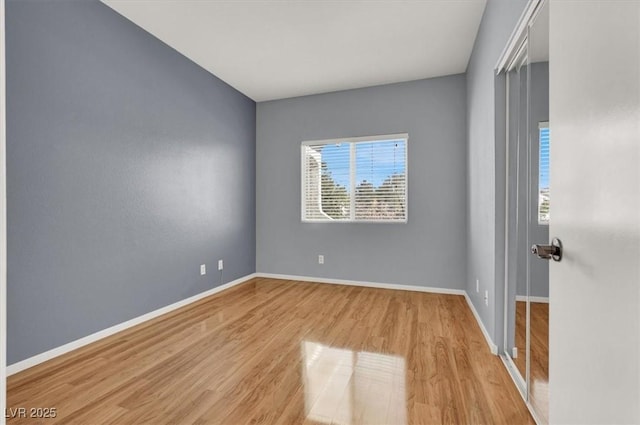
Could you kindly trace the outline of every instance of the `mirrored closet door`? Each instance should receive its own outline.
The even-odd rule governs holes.
[[[527,369],[526,319],[527,315],[526,302],[528,293],[526,279],[527,248],[526,244],[527,202],[525,195],[527,188],[527,107],[528,72],[529,66],[526,42],[522,47],[509,68],[506,76],[508,109],[507,114],[507,166],[508,170],[507,189],[508,225],[506,246],[507,262],[507,320],[505,348],[506,355],[511,361],[516,373],[516,380],[521,390],[526,393]]]
[[[529,75],[528,104],[528,153],[529,159],[528,204],[528,247],[538,244],[548,245],[550,241],[549,227],[551,216],[549,163],[550,159],[549,151],[551,140],[549,120],[549,7],[546,1],[529,26],[528,41]],[[548,420],[549,342],[549,263],[551,259],[540,258],[529,251],[527,266],[528,288],[528,351],[529,357],[528,388],[529,400],[539,421],[546,424]]]
[[[549,120],[549,60],[548,43],[549,25],[548,2],[541,2],[530,20],[521,43],[513,52],[511,60],[505,68],[506,79],[507,127],[506,162],[507,173],[506,190],[505,287],[505,327],[504,356],[511,372],[538,423],[548,424],[548,370],[549,258],[540,258],[532,253],[532,244],[549,245],[550,200],[549,181],[549,147],[551,138]]]

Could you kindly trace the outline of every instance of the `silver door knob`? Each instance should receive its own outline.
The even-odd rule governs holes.
[[[537,256],[538,258],[547,260],[552,259],[559,262],[562,258],[562,242],[557,238],[553,238],[551,245],[546,245],[536,244],[532,245],[531,249],[531,253]]]

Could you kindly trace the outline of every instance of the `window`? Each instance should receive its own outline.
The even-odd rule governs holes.
[[[549,181],[549,149],[550,135],[548,122],[541,122],[539,125],[539,162],[538,185],[538,224],[543,225],[548,225],[550,217],[550,204]]]
[[[392,135],[302,142],[302,221],[311,222],[407,222],[407,134],[396,134]]]

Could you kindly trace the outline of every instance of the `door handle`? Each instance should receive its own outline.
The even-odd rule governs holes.
[[[553,238],[551,245],[546,245],[536,244],[532,245],[531,249],[531,253],[537,256],[538,258],[547,260],[552,259],[557,262],[561,261],[563,252],[562,242],[557,238]]]

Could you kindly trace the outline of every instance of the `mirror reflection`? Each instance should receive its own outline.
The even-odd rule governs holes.
[[[544,3],[529,24],[526,38],[506,70],[507,115],[507,146],[506,155],[507,177],[506,197],[507,213],[506,260],[507,264],[505,310],[506,320],[505,333],[505,355],[512,365],[512,371],[524,395],[541,423],[548,423],[548,383],[549,261],[532,255],[529,247],[534,244],[549,244],[549,227],[551,220],[551,200],[549,167],[552,138],[549,120],[549,51],[548,46],[549,24],[548,3]]]
[[[507,165],[508,169],[507,190],[508,219],[507,246],[507,329],[506,353],[513,361],[519,375],[521,391],[526,391],[527,361],[528,354],[526,341],[527,337],[526,321],[527,315],[527,263],[528,259],[527,238],[527,180],[528,165],[527,144],[528,77],[529,69],[526,45],[522,49],[507,72],[508,112]]]
[[[528,245],[535,244],[548,244],[550,240],[549,228],[551,217],[551,210],[549,164],[550,160],[549,151],[551,140],[549,120],[549,7],[547,1],[530,26],[528,35],[530,76],[529,83],[529,153],[530,173],[528,193],[529,203]],[[548,391],[549,369],[548,365],[549,325],[549,261],[529,256],[528,272],[529,330],[529,400],[541,422],[548,423]]]

